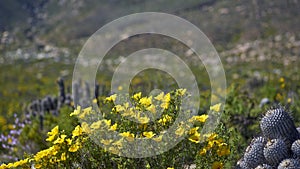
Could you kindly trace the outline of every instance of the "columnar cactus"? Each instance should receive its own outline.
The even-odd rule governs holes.
[[[267,111],[265,115],[262,119],[260,123],[260,127],[263,134],[266,138],[271,139],[286,138],[287,140],[290,144],[294,142],[295,140],[299,138],[299,134],[295,126],[292,118],[288,112],[282,107],[278,107],[278,108],[271,109]]]
[[[59,92],[58,99],[59,97],[58,102],[58,107],[61,107],[64,103],[66,95],[65,97],[65,91],[64,80],[61,78],[60,77],[57,81],[57,83],[59,88]]]
[[[286,159],[284,160],[279,164],[278,169],[300,169],[300,163],[299,159]]]
[[[265,157],[267,162],[272,165],[278,165],[281,161],[289,156],[288,149],[288,148],[285,143],[282,139],[274,139],[269,141],[268,141],[263,151],[264,153],[264,157]]]
[[[74,105],[76,108],[79,103],[80,96],[79,89],[79,84],[76,82],[74,82],[73,85],[73,92],[72,90],[73,98]]]

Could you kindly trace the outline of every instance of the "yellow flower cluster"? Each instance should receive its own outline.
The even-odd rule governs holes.
[[[207,140],[207,145],[200,150],[200,155],[204,155],[205,156],[208,152],[213,151],[215,151],[216,152],[218,156],[224,156],[230,154],[230,149],[226,142],[225,144],[222,139],[217,139],[218,135],[215,133],[210,133],[212,134],[207,134],[204,136]]]
[[[15,168],[20,167],[28,163],[29,162],[29,158],[26,158],[26,159],[18,161],[13,163],[3,164],[0,166],[0,169],[2,169]]]
[[[106,98],[105,101],[110,102],[114,102],[116,100],[117,94],[115,94],[111,95],[111,96]]]
[[[170,93],[167,93],[166,96],[163,92],[161,93],[157,96],[155,98],[156,100],[161,101],[162,101],[161,105],[159,106],[164,109],[168,109],[171,99],[171,97]]]
[[[31,157],[26,159],[7,164],[1,164],[0,169],[16,168],[17,167],[26,168],[30,168],[31,164],[33,164],[35,169],[36,168],[45,168],[45,166],[67,160],[69,153],[72,153],[77,151],[82,147],[82,143],[87,139],[83,136],[84,130],[78,124],[72,132],[72,136],[68,137],[66,134],[62,134],[59,130],[59,126],[55,126],[49,133],[48,131],[48,138],[45,140],[54,144],[50,147],[46,149],[40,151]]]
[[[172,121],[172,117],[167,114],[165,116],[164,114],[162,118],[158,120],[158,123],[162,124],[164,126]]]
[[[204,123],[207,119],[209,116],[205,114],[198,116],[193,116],[190,120],[189,118],[189,122],[193,123],[197,122]]]
[[[191,129],[190,129],[189,133],[190,137],[189,138],[188,137],[189,141],[196,143],[199,143],[200,141],[200,133],[198,131],[199,127],[195,127]]]
[[[79,106],[69,115],[71,116],[75,116],[83,120],[82,124],[76,126],[73,130],[71,135],[67,135],[64,131],[59,131],[59,126],[55,126],[52,130],[48,132],[48,137],[46,141],[51,143],[51,147],[40,151],[31,157],[14,163],[4,164],[0,166],[0,169],[13,168],[18,167],[27,168],[33,164],[35,168],[47,168],[47,165],[52,164],[56,165],[61,162],[66,161],[76,152],[83,147],[83,143],[87,140],[87,134],[94,134],[99,136],[99,141],[103,146],[104,152],[108,151],[115,154],[120,154],[122,149],[126,147],[127,143],[132,142],[137,138],[142,138],[152,140],[159,142],[167,138],[164,129],[174,122],[176,118],[176,109],[171,106],[177,100],[175,99],[185,95],[187,89],[178,89],[172,93],[165,93],[163,92],[156,96],[143,97],[141,92],[134,94],[131,98],[134,102],[129,104],[128,102],[117,105],[110,104],[118,98],[116,94],[110,96],[104,99],[104,103],[109,103],[108,112],[94,121],[83,121],[87,119],[91,120],[90,115],[95,115],[96,112],[90,107],[83,109]],[[219,139],[217,134],[213,133],[209,134],[203,136],[203,145],[200,143],[201,139],[199,131],[202,125],[206,122],[209,117],[207,114],[194,116],[187,121],[197,126],[190,128],[183,122],[179,124],[177,129],[174,131],[176,136],[180,137],[188,133],[188,141],[192,142],[192,145],[201,146],[202,147],[199,153],[200,156],[205,156],[209,154],[216,154],[220,157],[228,155],[230,152],[229,146],[221,139]],[[160,127],[161,130],[151,131],[151,125],[147,124],[153,119],[150,115],[155,115],[156,111],[162,109],[164,112],[159,119],[155,123],[155,125]],[[132,123],[125,123],[124,121],[125,117],[135,118],[140,123],[138,127],[126,126],[130,128],[125,128],[123,123],[131,125]],[[112,137],[104,135],[101,135],[101,131],[116,131],[119,130],[117,137]],[[223,163],[218,161],[217,161],[212,164],[212,169],[218,169],[223,168]],[[221,104],[217,104],[210,107],[210,111],[219,112],[221,109]],[[127,130],[134,129],[134,132]],[[118,137],[118,141],[114,139]],[[168,169],[172,169],[172,167],[168,167]],[[110,119],[117,119],[116,121]],[[114,117],[120,117],[119,119]]]

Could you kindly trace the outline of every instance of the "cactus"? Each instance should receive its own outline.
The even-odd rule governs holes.
[[[293,153],[293,155],[297,157],[298,158],[300,158],[300,139],[299,139],[295,141],[292,145],[291,149]]]
[[[267,164],[263,164],[258,166],[254,169],[275,169],[273,167]]]
[[[265,116],[261,119],[260,126],[261,130],[263,134],[266,138],[271,139],[286,138],[286,139],[290,144],[294,142],[295,140],[299,138],[299,134],[295,126],[292,118],[288,112],[282,107],[280,106],[281,107],[271,109],[266,112]]]
[[[300,169],[300,160],[298,159],[286,159],[284,160],[279,164],[278,169]]]
[[[248,146],[244,155],[244,161],[249,167],[254,168],[261,164],[263,164],[265,160],[264,155],[264,151],[263,153],[264,147],[266,140],[261,137],[259,137],[254,139],[253,139],[250,145]]]
[[[263,153],[264,151],[264,157],[265,157],[268,164],[274,165],[278,165],[281,161],[289,156],[288,148],[285,143],[282,139],[274,139],[269,141],[268,141],[264,148]]]
[[[245,168],[250,169],[250,168],[261,169],[265,168],[268,169],[276,168],[281,169],[300,169],[300,141],[299,136],[300,127],[298,128],[295,127],[293,120],[290,114],[282,107],[278,106],[277,108],[273,108],[268,110],[260,122],[260,127],[263,135],[264,136],[252,139],[251,143],[247,148],[243,159],[238,162],[236,168],[241,169]],[[260,146],[263,144],[263,158],[261,156]],[[296,159],[286,159],[292,157]]]
[[[297,127],[297,130],[300,136],[300,127]]]
[[[74,106],[77,107],[79,103],[80,94],[79,91],[79,84],[76,82],[74,82],[73,85],[73,92],[72,90],[73,97],[74,101],[73,99],[74,103]]]
[[[244,159],[240,159],[237,163],[237,165],[235,169],[249,169],[250,168],[247,163],[245,163]]]
[[[45,112],[43,113],[48,112],[49,113],[51,105],[50,104],[52,103],[49,103],[49,99],[48,98],[49,96],[46,97],[41,100],[42,111]]]
[[[251,144],[261,143],[261,144],[265,145],[266,144],[268,140],[265,138],[261,136],[253,139],[252,138]]]
[[[60,108],[64,103],[66,97],[65,95],[65,91],[64,80],[61,78],[60,77],[57,81],[57,83],[59,88],[59,92],[58,99],[59,97],[58,102],[58,107]]]

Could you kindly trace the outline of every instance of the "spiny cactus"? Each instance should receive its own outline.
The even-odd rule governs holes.
[[[295,127],[293,120],[290,114],[282,107],[278,106],[277,108],[273,108],[267,111],[265,115],[260,122],[260,128],[264,136],[253,139],[250,144],[247,148],[245,153],[243,157],[237,164],[236,169],[250,169],[252,168],[259,169],[267,168],[265,169],[274,169],[278,167],[278,169],[300,169],[300,140],[299,136],[300,127],[298,128]],[[263,157],[262,157],[260,149],[259,145],[264,145],[263,152]],[[293,157],[295,159],[288,159]]]
[[[268,140],[265,138],[261,136],[258,137],[253,139],[252,138],[251,144],[261,143],[261,144],[265,145],[266,144]]]
[[[264,157],[265,157],[267,162],[272,165],[278,165],[281,161],[289,156],[288,149],[288,148],[285,143],[282,139],[274,139],[269,141],[268,141],[263,151],[264,153]]]
[[[246,164],[243,158],[241,159],[237,162],[237,165],[235,169],[249,169],[250,168],[247,163]]]
[[[292,151],[294,156],[298,158],[300,158],[300,139],[299,139],[295,141],[292,145],[291,149]]]
[[[254,169],[275,169],[273,167],[267,164],[263,164],[258,166]]]
[[[254,168],[259,165],[264,163],[265,159],[263,149],[264,151],[264,147],[266,140],[261,137],[260,137],[253,139],[250,145],[248,146],[244,155],[244,161],[249,167]]]
[[[294,142],[295,140],[299,138],[299,134],[295,126],[292,118],[290,115],[283,107],[279,106],[279,107],[268,110],[265,115],[261,120],[260,125],[261,130],[263,134],[266,138],[271,139],[286,138],[287,140],[290,144]]]
[[[300,160],[298,159],[286,159],[284,160],[279,164],[278,169],[300,169]]]
[[[297,127],[297,130],[300,136],[300,127]]]

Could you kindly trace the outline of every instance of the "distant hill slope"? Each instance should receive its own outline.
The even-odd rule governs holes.
[[[0,3],[0,31],[6,30],[14,32],[17,37],[31,40],[38,39],[60,45],[67,45],[72,40],[77,40],[89,36],[106,23],[125,15],[138,12],[151,11],[164,12],[174,14],[184,18],[193,23],[206,33],[213,42],[225,48],[229,47],[228,45],[266,37],[272,35],[290,32],[298,34],[300,25],[299,15],[300,3],[298,0],[289,0],[285,1],[277,0],[272,1],[264,0],[243,0],[239,1],[233,0],[222,1],[212,0],[154,0],[150,1],[140,0],[128,0],[124,1],[114,0],[102,1],[92,0],[83,1],[77,0],[57,0],[53,1],[47,0],[28,1],[16,0],[2,0]]]

